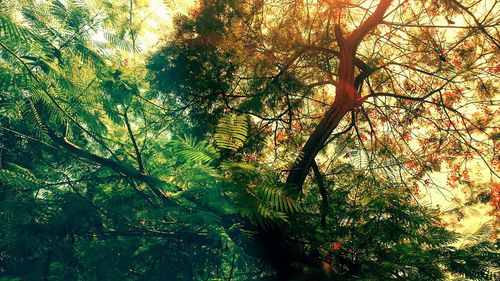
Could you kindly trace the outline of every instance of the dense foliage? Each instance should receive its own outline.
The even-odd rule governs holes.
[[[335,119],[340,129],[316,126],[343,94],[335,77],[343,75],[339,55],[352,36],[342,36],[362,21],[361,9],[370,15],[374,9],[346,1],[256,1],[204,0],[189,13],[176,17],[174,35],[145,60],[140,45],[143,1],[24,0],[0,2],[0,281],[35,280],[441,280],[453,279],[494,280],[500,272],[500,255],[495,245],[495,224],[484,224],[468,236],[451,230],[447,221],[461,214],[465,206],[489,203],[498,216],[498,193],[495,143],[498,133],[492,125],[496,120],[482,114],[493,113],[498,41],[491,31],[494,7],[465,6],[457,1],[442,1],[444,9],[422,0],[415,9],[429,10],[411,18],[407,1],[373,3],[373,8],[391,4],[395,11],[380,29],[369,30],[368,39],[352,57],[357,93],[368,93],[352,107],[343,107]],[[451,167],[449,185],[459,185],[470,196],[452,210],[443,210],[429,204],[419,190],[438,187],[431,173],[440,170],[441,161]],[[450,38],[425,29],[432,14],[444,11],[449,24],[452,16],[463,15],[467,28]],[[467,166],[468,160],[489,169],[489,182],[474,182]],[[325,135],[317,150],[307,150],[309,139],[319,133]],[[399,49],[382,39],[389,35],[399,38]],[[483,9],[487,11],[483,20],[475,18]],[[476,41],[477,49],[464,48]],[[336,90],[335,101],[329,96],[332,89]],[[301,181],[294,170],[306,175]]]

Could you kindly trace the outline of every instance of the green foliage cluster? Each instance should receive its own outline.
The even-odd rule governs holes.
[[[175,19],[176,28],[174,37],[148,60],[148,67],[153,93],[167,100],[172,109],[171,114],[188,118],[192,134],[200,136],[209,131],[213,131],[218,119],[228,110],[234,113],[268,117],[276,108],[284,107],[276,119],[291,124],[291,111],[300,108],[310,93],[310,88],[296,78],[294,74],[283,71],[276,74],[274,69],[269,65],[268,58],[241,53],[240,46],[227,45],[226,39],[240,36],[233,30],[244,24],[241,15],[246,12],[241,1],[200,1],[199,6],[188,15],[180,15]],[[254,44],[253,38],[241,38],[246,44]],[[255,144],[263,141],[255,138]],[[287,104],[283,106],[284,99]],[[242,71],[247,73],[241,75]]]
[[[356,169],[351,166],[336,174],[329,184],[334,187],[330,190],[328,215],[325,227],[319,227],[317,223],[307,221],[312,217],[319,217],[318,210],[314,211],[315,199],[312,195],[304,200],[306,213],[303,224],[318,228],[314,238],[323,250],[323,255],[328,265],[328,276],[326,280],[449,280],[454,276],[465,276],[473,280],[493,280],[498,272],[498,253],[493,243],[489,242],[490,226],[486,223],[473,234],[465,237],[449,230],[443,224],[443,213],[414,199],[404,187],[384,180]],[[316,272],[305,265],[296,265],[308,276],[318,276]]]
[[[217,45],[230,21],[224,17],[228,11],[226,3],[215,1],[213,6],[208,9],[203,9],[198,17],[194,20],[187,16],[178,16],[176,20],[177,31],[175,36],[180,44],[172,44],[162,47],[161,53],[150,58],[148,65],[150,80],[155,91],[151,91],[152,97],[159,97],[166,100],[171,109],[168,113],[177,118],[186,118],[186,123],[190,128],[190,133],[198,137],[203,137],[205,133],[215,130],[214,125],[223,114],[223,95],[231,91],[231,86],[235,71],[234,56],[233,52],[220,51]]]
[[[172,140],[170,133],[162,133],[173,124],[163,113],[163,105],[148,97],[140,67],[129,70],[109,54],[107,44],[120,49],[115,39],[100,46],[92,37],[106,31],[105,16],[114,6],[104,5],[104,10],[94,10],[83,2],[54,0],[45,5],[27,0],[22,7],[5,7],[1,14],[2,18],[0,59],[2,67],[1,104],[0,216],[3,223],[0,232],[0,275],[9,279],[34,280],[179,280],[226,278],[223,276],[249,276],[255,279],[268,270],[240,248],[250,243],[244,231],[246,220],[237,218],[243,213],[255,219],[261,217],[261,212],[234,204],[230,197],[238,196],[257,207],[263,199],[248,190],[248,185],[256,180],[250,176],[241,179],[237,187],[230,178],[251,168],[257,173],[257,167],[233,164],[220,159],[218,149],[204,141],[198,142],[189,137]],[[246,139],[246,127],[234,128],[236,136],[219,132],[217,139],[232,140],[231,149],[238,149]],[[267,214],[261,220],[272,220],[273,214]],[[277,211],[282,221],[287,215]],[[21,20],[14,18],[20,12]]]

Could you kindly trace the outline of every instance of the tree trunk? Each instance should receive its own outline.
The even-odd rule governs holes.
[[[316,156],[327,140],[328,138],[338,125],[342,119],[353,107],[354,103],[344,98],[336,98],[334,103],[322,119],[319,124],[310,136],[303,148],[298,159],[291,170],[287,178],[286,184],[289,185],[292,190],[300,192],[303,184],[313,163]]]
[[[391,4],[391,0],[381,0],[374,13],[354,31],[344,39],[338,27],[336,32],[337,40],[340,50],[340,62],[339,66],[335,100],[307,141],[301,151],[287,178],[286,183],[293,191],[300,192],[303,184],[306,178],[315,158],[329,137],[336,128],[344,116],[350,111],[357,107],[361,106],[363,100],[360,93],[356,90],[354,70],[354,64],[357,48],[365,36],[379,24],[383,19],[384,14]]]
[[[302,186],[317,155],[345,115],[361,105],[363,101],[360,92],[356,90],[355,74],[354,65],[357,48],[364,37],[380,23],[382,22],[384,14],[391,4],[391,0],[380,0],[379,4],[372,15],[348,36],[344,40],[339,27],[336,28],[336,37],[340,50],[340,61],[337,78],[335,100],[318,125],[307,140],[297,160],[290,171],[286,181],[287,186],[298,195],[302,190]],[[263,245],[277,272],[278,280],[290,280],[302,274],[292,264],[299,263],[321,269],[321,257],[317,251],[305,252],[301,244],[287,240],[287,230],[278,226],[261,230]]]

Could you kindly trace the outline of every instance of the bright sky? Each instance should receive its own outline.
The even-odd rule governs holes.
[[[148,50],[155,47],[155,46],[162,37],[169,34],[174,29],[172,24],[174,16],[180,13],[186,13],[198,1],[194,0],[150,0],[147,8],[141,11],[139,15],[144,21],[145,24],[143,34],[140,39],[144,50]]]

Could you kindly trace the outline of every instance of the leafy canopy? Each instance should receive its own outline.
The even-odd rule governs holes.
[[[361,6],[333,1],[201,1],[191,14],[177,16],[174,37],[145,62],[141,47],[144,1],[46,1],[24,0],[0,2],[0,253],[0,280],[272,280],[284,276],[283,268],[293,267],[293,278],[307,280],[443,280],[451,275],[480,280],[493,279],[498,272],[498,251],[489,240],[491,229],[486,225],[465,238],[443,226],[444,215],[418,201],[408,190],[439,166],[430,156],[450,154],[449,165],[458,163],[474,152],[488,162],[488,140],[476,147],[475,134],[491,135],[490,121],[459,111],[467,102],[446,92],[482,84],[468,102],[488,111],[495,78],[484,73],[495,61],[489,15],[485,14],[484,25],[456,35],[449,53],[465,59],[457,71],[433,54],[445,37],[410,25],[426,26],[431,14],[421,13],[410,22],[407,2],[400,3],[382,29],[409,44],[394,53],[380,30],[371,32],[356,55],[366,63],[356,67],[370,100],[340,125],[346,127],[323,143],[326,157],[314,155],[313,176],[303,184],[299,193],[284,182],[292,166],[309,156],[300,149],[331,102],[328,91],[333,85],[339,61],[332,20],[323,21],[325,13],[338,22],[342,32],[356,28],[347,18],[358,19]],[[479,7],[466,8],[454,2],[445,6],[448,18],[461,13],[472,20]],[[485,43],[474,54],[463,46],[476,41]],[[412,145],[404,136],[414,136],[417,125],[423,128]],[[444,9],[429,3],[421,2],[419,8]],[[464,140],[464,130],[471,130],[470,141]],[[392,101],[393,95],[404,95],[405,99]],[[425,135],[435,127],[440,135]],[[392,137],[400,135],[405,142],[394,141]]]

